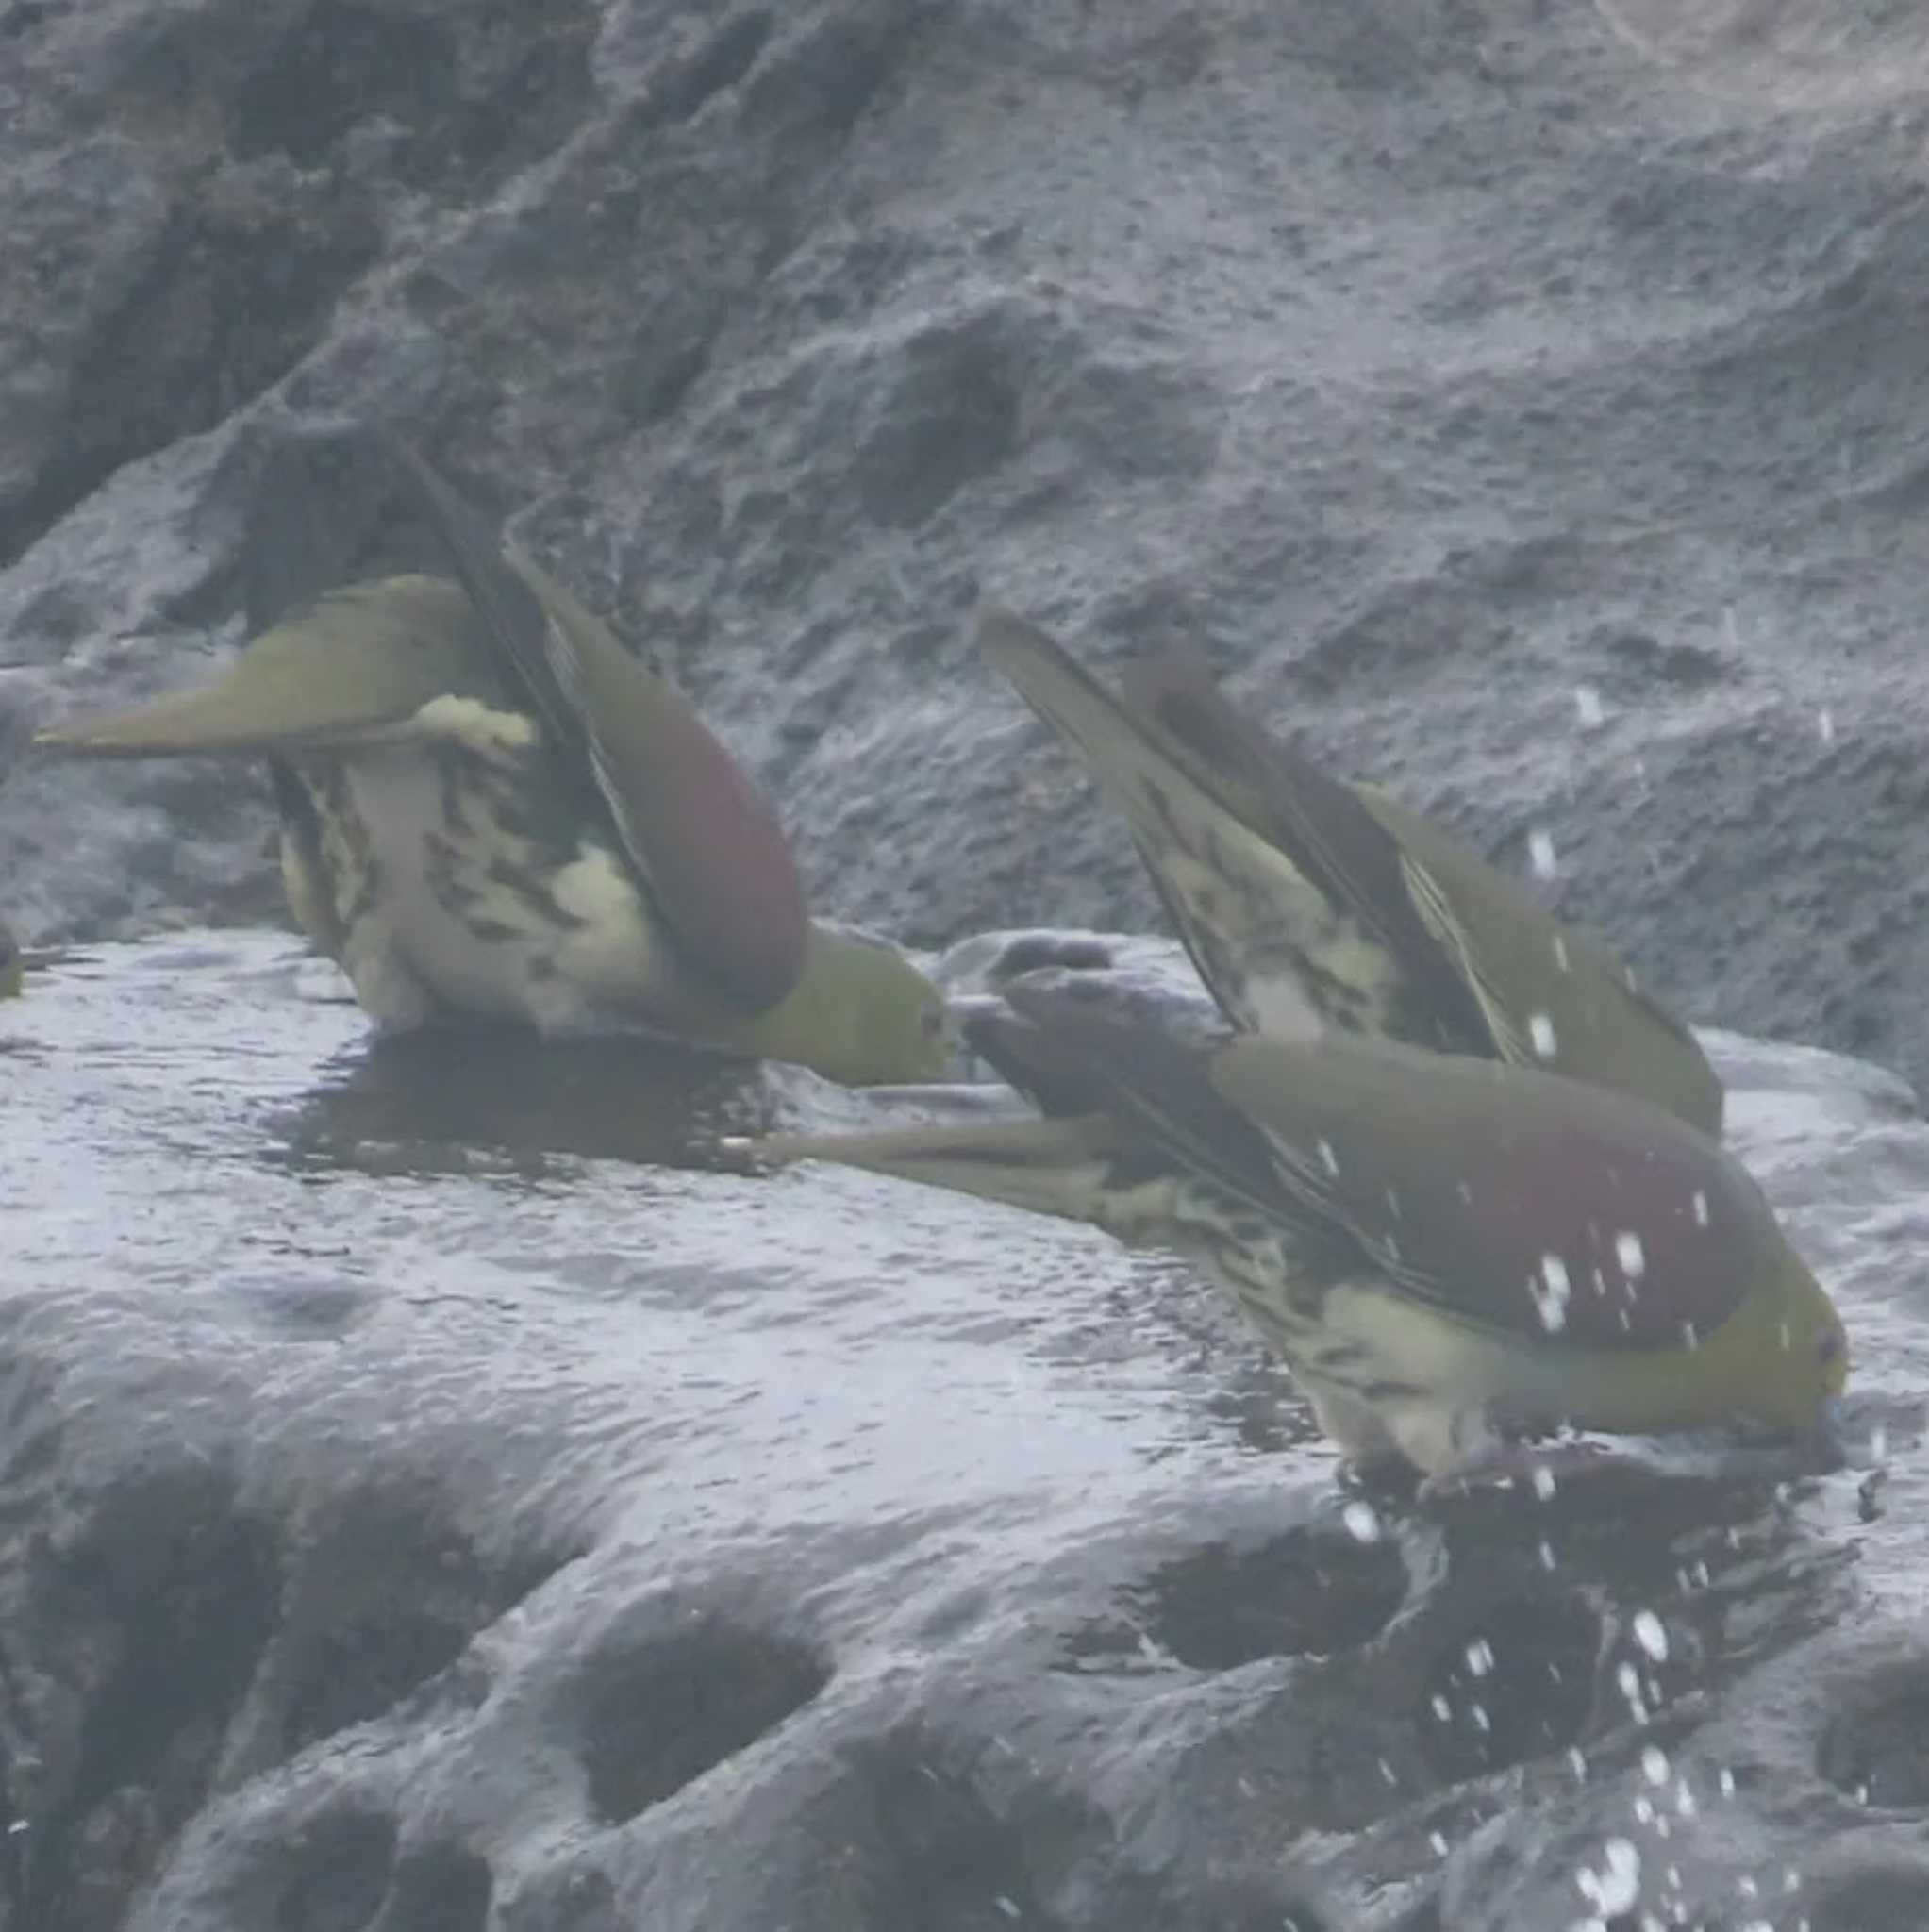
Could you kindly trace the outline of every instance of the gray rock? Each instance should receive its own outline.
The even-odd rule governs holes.
[[[1588,1923],[1576,1875],[1667,1923],[1766,1924],[1901,1927],[1866,1902],[1922,1896],[1926,1661],[1918,1626],[1922,1347],[1896,1259],[1929,1172],[1929,1128],[1897,1106],[1895,1084],[1819,1054],[1712,1039],[1734,1085],[1734,1141],[1851,1310],[1858,1352],[1849,1470],[1802,1475],[1778,1449],[1696,1439],[1643,1445],[1549,1495],[1488,1491],[1433,1513],[1344,1491],[1287,1379],[1197,1277],[1081,1229],[833,1169],[747,1178],[709,1153],[724,1132],[916,1106],[644,1048],[420,1040],[371,1049],[358,1011],[287,938],[240,934],[108,946],[47,965],[0,1020],[8,1098],[0,1208],[13,1268],[0,1315],[0,1748],[10,1853],[0,1925],[166,1929],[657,1926],[741,1932],[997,1928],[1507,1928]],[[1110,946],[1152,988],[1153,948],[1089,933],[1067,942]],[[1000,970],[978,947],[956,961],[956,984]]]
[[[150,1928],[1053,1932],[1509,1932],[1643,1923],[1881,1932],[1924,1922],[1919,1301],[1929,841],[1922,766],[1929,38],[1916,9],[1848,0],[802,0],[784,8],[534,0],[16,0],[1,8],[0,905],[37,943],[147,937],[53,969],[2,1015],[0,1726],[5,1930]],[[770,1184],[688,1166],[690,1124],[871,1117],[898,1104],[625,1055],[369,1047],[358,1014],[309,996],[278,941],[157,933],[280,917],[263,787],[217,767],[71,768],[25,751],[36,719],[197,677],[294,596],[411,555],[349,430],[396,421],[690,690],[781,800],[823,905],[995,972],[988,928],[1157,924],[1125,835],[968,646],[972,605],[995,593],[1102,665],[1179,638],[1202,642],[1242,701],[1521,870],[1530,830],[1552,839],[1560,909],[1601,925],[1721,1052],[1742,1150],[1850,1315],[1862,1468],[1804,1482],[1714,1445],[1656,1447],[1618,1488],[1360,1519],[1286,1384],[1191,1275],[1074,1231],[818,1170]]]

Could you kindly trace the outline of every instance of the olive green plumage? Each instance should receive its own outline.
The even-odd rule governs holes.
[[[1556,1073],[1649,1100],[1713,1136],[1721,1130],[1722,1088],[1688,1029],[1635,986],[1632,973],[1605,945],[1558,920],[1514,882],[1379,789],[1336,779],[1231,705],[1195,658],[1171,656],[1135,667],[1120,695],[1106,690],[1042,630],[1007,611],[990,608],[979,620],[980,647],[1076,753],[1128,820],[1139,852],[1197,969],[1228,1016],[1246,1030],[1294,1036],[1323,1027]]]
[[[334,590],[255,639],[217,680],[117,716],[75,722],[41,735],[47,746],[94,757],[266,756],[282,821],[282,874],[292,913],[318,947],[343,966],[370,1015],[394,1030],[464,1017],[531,1024],[550,1034],[633,1024],[732,1052],[792,1060],[854,1084],[939,1077],[951,1059],[942,999],[922,974],[883,941],[808,917],[790,848],[773,811],[685,699],[545,573],[512,552],[413,454],[394,445],[399,473],[445,546],[456,577],[403,575]]]
[[[1247,1034],[1216,1043],[1175,1038],[1113,1000],[1100,974],[1023,976],[967,1022],[967,1038],[1020,1088],[1085,1110],[1055,1118],[920,1126],[867,1134],[776,1137],[752,1144],[770,1159],[829,1159],[1095,1224],[1128,1243],[1170,1247],[1204,1264],[1288,1362],[1328,1434],[1358,1461],[1405,1460],[1435,1478],[1480,1467],[1507,1434],[1566,1422],[1609,1431],[1666,1430],[1748,1417],[1791,1430],[1815,1426],[1846,1377],[1846,1344],[1840,1321],[1744,1169],[1713,1141],[1659,1108],[1609,1090],[1511,1066],[1341,1035],[1295,1040]]]
[[[24,965],[20,947],[11,930],[4,922],[0,922],[0,1000],[21,995],[24,988]]]

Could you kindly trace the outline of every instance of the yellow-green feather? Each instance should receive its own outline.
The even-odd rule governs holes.
[[[1361,783],[1355,792],[1437,890],[1445,916],[1438,923],[1422,891],[1415,893],[1416,908],[1440,942],[1455,953],[1488,1017],[1504,1058],[1647,1099],[1718,1139],[1723,1117],[1723,1088],[1696,1041],[1683,1024],[1636,988],[1626,964],[1592,936],[1558,920],[1522,888],[1380,789]]]
[[[37,744],[79,755],[141,757],[257,753],[352,743],[374,730],[407,719],[430,699],[451,693],[501,702],[501,688],[479,647],[479,624],[465,593],[453,582],[426,575],[401,575],[336,590],[258,637],[210,683],[159,697],[133,710],[56,726],[38,734]]]

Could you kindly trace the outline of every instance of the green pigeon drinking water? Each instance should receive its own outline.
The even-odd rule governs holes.
[[[1016,1086],[1061,1113],[1052,1118],[920,1125],[869,1133],[778,1136],[747,1143],[766,1160],[824,1159],[1094,1224],[1129,1245],[1167,1247],[1193,1259],[1231,1293],[1261,1337],[1285,1358],[1326,1433],[1358,1464],[1408,1463],[1437,1483],[1519,1459],[1507,1438],[1565,1424],[1612,1432],[1679,1430],[1743,1418],[1797,1432],[1821,1429],[1847,1377],[1843,1324],[1746,1172],[1718,1143],[1660,1108],[1607,1089],[1513,1066],[1354,1036],[1181,1038],[1120,999],[1099,973],[1023,974],[965,1022],[967,1040]]]
[[[551,1035],[628,1024],[735,1053],[792,1060],[852,1085],[938,1078],[951,1061],[945,1009],[938,991],[892,947],[863,934],[809,919],[790,847],[773,810],[686,700],[548,575],[512,550],[412,452],[391,441],[399,474],[444,545],[455,577],[405,575],[334,590],[255,639],[219,679],[118,715],[65,724],[38,741],[70,753],[101,757],[266,757],[282,822],[282,873],[291,910],[317,948],[341,964],[377,1024],[395,1031],[461,1018],[525,1024]]]
[[[1339,781],[1232,706],[1196,658],[1170,656],[1135,666],[1121,695],[1106,690],[1040,628],[1004,609],[989,608],[977,625],[981,649],[1088,766],[1105,793],[1122,811],[1174,926],[1219,1005],[1241,1029],[1294,1037],[1327,1028],[1560,1074],[1645,1099],[1715,1137],[1721,1131],[1722,1087],[1688,1028],[1635,986],[1632,973],[1605,945],[1558,920],[1507,877],[1377,789]]]

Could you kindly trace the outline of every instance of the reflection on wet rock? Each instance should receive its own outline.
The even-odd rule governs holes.
[[[1161,1658],[1201,1671],[1226,1671],[1267,1656],[1330,1655],[1366,1643],[1390,1619],[1406,1596],[1408,1576],[1399,1550],[1385,1541],[1363,1542],[1339,1528],[1323,1535],[1297,1531],[1254,1551],[1235,1552],[1222,1543],[1161,1566],[1143,1581],[1123,1591],[1120,1616],[1089,1624],[1068,1641],[1068,1656],[1083,1669],[1127,1669]]]
[[[1814,1924],[1849,1927],[1915,1894],[1921,1670],[1906,1615],[1871,1623],[1871,1605],[1913,1606],[1920,1357],[1885,1229],[1900,1175],[1929,1185],[1929,1134],[1853,1071],[1729,1040],[1736,1143],[1846,1301],[1867,1353],[1850,1439],[1890,1472],[1882,1520],[1860,1521],[1858,1464],[1818,1475],[1771,1442],[1630,1440],[1555,1476],[1440,1497],[1343,1487],[1296,1393],[1190,1271],[1066,1225],[830,1170],[797,1187],[733,1168],[719,1143],[760,1123],[856,1124],[1014,1104],[995,1086],[864,1094],[622,1041],[557,1049],[497,1038],[373,1042],[280,937],[232,934],[109,948],[52,966],[7,1016],[9,1142],[0,1198],[16,1264],[0,1312],[0,1509],[36,1530],[0,1547],[0,1730],[10,1851],[0,1918],[109,1932],[695,1926],[728,1932],[1213,1931],[1289,1924],[1328,1932],[1513,1932],[1628,1895],[1667,1924],[1756,1890],[1764,1910],[1790,1869]],[[1174,954],[1108,942],[1106,965],[1156,989]]]
[[[557,1172],[559,1158],[608,1158],[646,1165],[697,1165],[720,1133],[756,1132],[779,1113],[764,1067],[626,1037],[545,1043],[533,1034],[505,1029],[450,1030],[358,1042],[341,1054],[302,1103],[274,1124],[282,1157],[298,1170],[321,1174],[335,1167],[405,1178],[494,1169],[533,1180]]]

